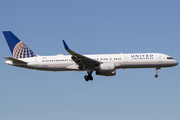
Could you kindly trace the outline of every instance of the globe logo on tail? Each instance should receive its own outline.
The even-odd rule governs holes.
[[[18,42],[14,48],[13,53],[13,57],[17,59],[22,58],[36,57],[36,55],[33,51],[32,53],[32,49],[31,51],[21,40],[19,43]]]

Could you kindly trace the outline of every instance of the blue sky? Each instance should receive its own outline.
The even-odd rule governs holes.
[[[110,0],[89,1],[79,0],[53,0],[49,1],[37,0],[26,1],[22,0],[0,0],[0,31],[11,31],[38,55],[45,55],[68,54],[64,49],[62,41],[64,38],[70,48],[81,54],[125,53],[139,53],[151,52],[164,53],[170,55],[179,62],[180,60],[179,49],[180,41],[180,1],[176,0],[153,0],[149,1],[137,0],[128,0],[124,1]],[[121,119],[126,120],[161,120],[159,119],[167,120],[171,119],[176,120],[180,120],[180,70],[179,66],[171,68],[162,68],[159,72],[159,79],[154,79],[155,69],[137,69],[117,70],[117,75],[113,77],[96,76],[93,72],[94,81],[86,83],[83,77],[87,72],[51,72],[37,71],[14,67],[9,66],[4,64],[5,59],[3,57],[8,56],[12,56],[2,33],[0,36],[0,49],[1,53],[0,62],[0,119],[5,120],[60,120],[72,120],[76,119],[81,120],[117,120]]]

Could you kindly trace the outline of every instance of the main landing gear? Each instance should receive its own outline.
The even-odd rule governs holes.
[[[87,70],[87,74],[89,75],[85,75],[84,78],[86,81],[90,81],[88,80],[92,81],[93,80],[92,73],[93,72],[91,67],[88,67]]]
[[[158,75],[159,71],[158,70],[162,68],[156,68],[156,73],[155,78],[158,78]]]
[[[90,81],[88,80],[92,81],[93,79],[92,75],[90,74],[86,75],[84,77],[86,81]]]

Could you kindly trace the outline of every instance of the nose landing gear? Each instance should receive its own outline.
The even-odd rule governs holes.
[[[155,78],[158,78],[158,75],[159,71],[158,70],[162,68],[156,68],[156,73]]]
[[[155,78],[158,78],[158,75],[156,73]]]

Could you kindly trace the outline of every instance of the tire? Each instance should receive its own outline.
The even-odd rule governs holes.
[[[86,74],[84,77],[85,81],[89,81],[89,78]]]
[[[156,73],[155,78],[158,78],[158,75]]]
[[[91,81],[93,80],[93,79],[92,75],[90,75],[88,76]]]

